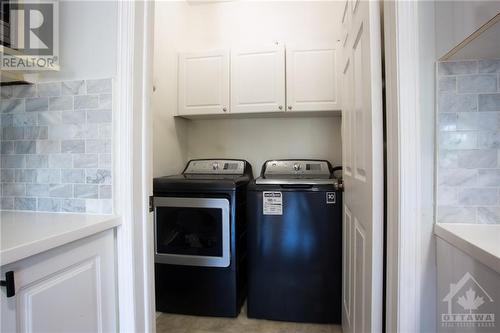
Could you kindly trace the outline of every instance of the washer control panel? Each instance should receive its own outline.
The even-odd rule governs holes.
[[[239,160],[220,160],[208,159],[206,160],[193,160],[188,163],[188,165],[183,173],[186,174],[244,174],[245,170],[245,161]]]
[[[266,162],[265,166],[264,177],[267,178],[311,178],[328,179],[331,175],[329,165],[327,161],[309,160],[272,160]]]

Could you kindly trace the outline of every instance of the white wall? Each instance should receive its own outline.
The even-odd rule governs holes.
[[[497,21],[496,24],[484,31],[477,37],[459,50],[451,56],[449,60],[459,60],[482,59],[496,59],[500,58],[500,21]]]
[[[285,118],[251,119],[197,120],[192,121],[189,125],[187,138],[188,158],[229,157],[247,159],[253,167],[254,175],[257,176],[263,163],[268,159],[299,158],[325,159],[330,161],[334,166],[341,165],[340,132],[341,117],[311,117],[307,118]]]
[[[209,47],[271,43],[276,40],[282,41],[286,43],[295,42],[335,41],[339,36],[337,26],[339,24],[342,4],[329,1],[311,2],[301,1],[295,2],[291,1],[277,2],[250,2],[229,1],[216,3],[204,2],[193,2],[186,4],[188,25],[187,30],[188,45],[193,49]],[[164,4],[160,4],[157,9],[162,11]]]
[[[500,12],[500,1],[445,1],[441,0],[436,2],[435,10],[436,10],[435,18],[436,34],[436,54],[437,58],[441,58],[445,54],[493,17]]]
[[[117,19],[117,1],[78,1],[60,0],[59,5],[59,44],[60,72],[42,72],[39,77],[39,81],[53,81],[79,79],[108,78],[116,76]]]
[[[229,1],[225,2],[156,2],[155,25],[154,83],[156,90],[153,96],[154,124],[154,176],[179,173],[188,158],[209,157],[237,157],[248,158],[258,173],[262,162],[265,158],[302,157],[326,158],[337,164],[341,162],[340,122],[338,118],[304,118],[286,119],[282,118],[217,120],[185,120],[172,118],[177,112],[177,52],[182,51],[192,51],[242,45],[267,45],[277,40],[287,44],[333,42],[338,40],[340,19],[342,3],[333,1],[313,2],[250,2]]]
[[[179,173],[186,162],[187,156],[186,139],[187,131],[186,126],[188,121],[183,119],[173,117],[177,110],[177,49],[183,48],[186,42],[184,38],[188,24],[187,19],[187,5],[182,2],[156,2],[155,7],[154,55],[153,74],[153,84],[155,88],[152,98],[153,122],[153,177]]]

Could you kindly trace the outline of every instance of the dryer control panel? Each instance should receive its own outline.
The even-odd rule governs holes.
[[[245,166],[246,162],[242,160],[235,160],[213,159],[208,159],[204,160],[191,160],[182,174],[222,174],[241,175],[245,173]]]

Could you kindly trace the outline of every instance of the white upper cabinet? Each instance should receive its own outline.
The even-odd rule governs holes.
[[[225,50],[179,54],[179,61],[178,114],[182,116],[233,113],[257,113],[295,111],[340,111],[338,62],[340,61],[336,44],[316,45],[308,47],[287,47],[285,56],[285,47],[279,43],[268,47]]]
[[[211,114],[229,112],[229,50],[215,50],[213,51],[190,53],[180,53],[179,58],[178,99],[178,111],[179,115]]]
[[[285,53],[283,45],[278,44],[271,47],[264,48],[240,49],[232,50],[231,55],[231,112],[236,113],[265,112],[284,111],[285,107]]]
[[[305,47],[287,47],[286,56],[286,80],[287,102],[287,111],[322,111],[339,110],[340,108],[338,89],[337,56],[337,49],[335,44],[330,45]]]

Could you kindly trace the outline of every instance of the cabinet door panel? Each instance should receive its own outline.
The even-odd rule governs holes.
[[[284,111],[285,97],[285,66],[284,49],[282,45],[278,45],[273,47],[264,49],[240,50],[233,50],[231,54],[231,112],[257,112]]]
[[[83,331],[88,332],[102,332],[102,327],[100,319],[101,297],[98,287],[99,272],[100,268],[99,261],[95,257],[73,266],[46,278],[35,282],[31,285],[20,290],[17,295],[19,302],[19,323],[21,332],[57,332],[63,326],[67,332]]]
[[[229,106],[229,52],[226,50],[218,50],[216,51],[194,53],[184,53],[179,55],[178,104],[178,111],[179,115],[222,113],[225,108],[227,113]]]
[[[116,308],[114,238],[113,229],[45,252],[2,267],[1,272],[2,276],[8,271],[14,271],[16,295],[7,299],[4,292],[0,293],[1,315],[1,332],[109,332],[116,331]]]
[[[337,65],[337,51],[334,45],[329,46],[303,48],[295,47],[287,48],[287,102],[288,110],[295,111],[321,111],[338,110],[340,107],[339,103]]]

